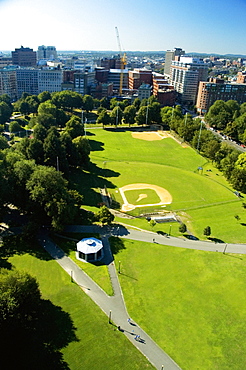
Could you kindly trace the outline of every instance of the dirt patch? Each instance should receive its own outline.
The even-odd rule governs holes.
[[[126,212],[132,210],[136,208],[150,206],[160,206],[164,205],[169,204],[172,202],[172,197],[170,193],[165,189],[161,187],[155,185],[149,184],[138,183],[136,184],[130,184],[118,189],[120,192],[124,203],[122,206],[121,211]],[[161,202],[153,204],[136,205],[128,203],[127,199],[125,195],[125,191],[130,190],[139,190],[142,189],[151,189],[155,191],[159,197]],[[144,195],[146,195],[141,193],[139,197]]]
[[[132,137],[135,138],[148,141],[162,140],[163,139],[169,137],[169,135],[167,132],[161,131],[156,132],[154,131],[144,131],[142,132],[132,132]]]

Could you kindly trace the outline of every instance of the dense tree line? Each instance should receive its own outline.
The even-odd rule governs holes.
[[[225,102],[221,100],[217,100],[211,107],[205,117],[207,123],[212,127],[221,131],[232,139],[236,141],[241,143],[246,144],[246,102],[240,105],[236,101],[232,100]]]
[[[8,205],[14,205],[22,212],[30,216],[33,224],[49,223],[56,229],[61,229],[63,225],[80,217],[80,209],[82,202],[82,197],[75,191],[69,189],[67,178],[71,168],[78,166],[84,168],[89,164],[90,145],[84,134],[84,127],[80,118],[74,115],[69,115],[60,107],[65,104],[61,99],[58,107],[49,99],[51,94],[41,93],[41,101],[38,105],[36,114],[26,123],[34,129],[31,137],[25,137],[20,141],[16,142],[9,146],[6,139],[2,136],[0,142],[0,168],[1,176],[0,185],[1,207]],[[30,95],[24,95],[22,101],[30,101]],[[65,103],[71,109],[74,103]]]

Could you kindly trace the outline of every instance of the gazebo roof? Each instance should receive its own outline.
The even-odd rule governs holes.
[[[91,238],[85,238],[78,242],[77,245],[77,251],[81,252],[85,254],[95,253],[99,251],[103,246],[102,241],[97,239],[93,237],[89,237]]]

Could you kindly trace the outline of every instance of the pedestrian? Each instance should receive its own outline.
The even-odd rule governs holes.
[[[155,243],[155,239],[153,237],[153,243]]]
[[[127,323],[130,323],[131,319],[129,317],[127,321],[129,322]]]

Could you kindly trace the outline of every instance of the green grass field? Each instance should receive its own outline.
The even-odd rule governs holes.
[[[172,196],[173,202],[164,209],[176,212],[187,225],[190,232],[203,239],[203,229],[207,226],[211,227],[213,237],[220,239],[226,242],[245,242],[246,230],[241,224],[246,224],[246,212],[242,207],[242,201],[233,194],[233,190],[218,170],[211,164],[189,147],[184,148],[173,139],[167,138],[160,141],[148,141],[132,138],[130,131],[119,130],[119,131],[98,129],[87,132],[92,149],[91,154],[91,172],[76,171],[71,177],[71,184],[84,195],[85,204],[89,206],[97,206],[101,201],[99,189],[106,186],[110,194],[120,206],[123,202],[118,189],[123,186],[134,183],[145,183],[157,185],[168,190]],[[240,214],[241,223],[235,223],[230,215]],[[138,208],[130,212],[137,215],[142,214],[142,209]],[[203,171],[198,170],[199,165],[203,167]],[[155,207],[144,211],[153,211]],[[161,206],[158,210],[164,210]]]
[[[75,250],[76,250],[75,242],[55,236],[51,239],[64,251],[65,251],[68,256],[90,277],[109,295],[113,295],[113,291],[108,270],[106,265],[88,263],[81,261],[76,258]],[[90,236],[84,233],[78,240],[85,237]],[[73,233],[68,235],[74,238],[77,237]]]
[[[121,370],[154,369],[149,363],[131,343],[113,326],[108,324],[108,319],[102,312],[80,288],[75,284],[71,282],[69,275],[64,272],[54,260],[47,261],[38,259],[36,257],[26,254],[21,256],[15,256],[8,259],[14,267],[27,272],[36,277],[42,293],[42,297],[51,301],[55,305],[61,307],[62,310],[68,313],[76,329],[75,333],[78,340],[69,343],[67,347],[61,350],[65,360],[71,370],[92,369],[99,369],[103,370],[108,369]]]
[[[127,307],[129,313],[168,354],[180,365],[183,370],[228,370],[245,369],[246,357],[246,333],[245,329],[246,299],[245,293],[246,279],[245,271],[246,255],[231,255],[177,248],[128,240],[123,240],[125,248],[116,255],[116,266],[121,260],[121,272],[119,276]]]
[[[159,203],[160,201],[160,199],[156,192],[154,190],[145,188],[147,189],[129,190],[128,190],[124,192],[127,199],[128,203],[139,206],[142,205],[148,204],[152,204]],[[141,195],[144,195],[144,197],[141,197]]]

